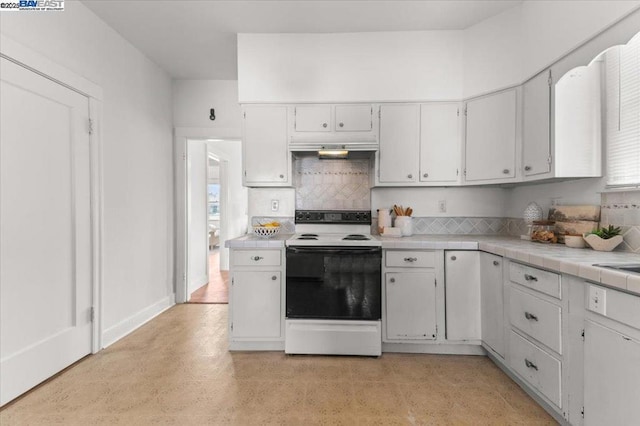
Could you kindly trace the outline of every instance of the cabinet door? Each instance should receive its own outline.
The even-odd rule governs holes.
[[[640,343],[625,336],[613,330],[587,320],[585,328],[584,359],[584,425],[628,425],[637,424],[640,416]]]
[[[546,70],[524,84],[523,89],[523,154],[524,176],[531,176],[549,173],[550,169],[551,148],[550,143],[550,116],[551,70]]]
[[[281,311],[281,273],[277,271],[236,271],[233,273],[232,294],[232,338],[279,338],[281,334],[281,322],[283,315]]]
[[[337,105],[335,108],[335,131],[372,131],[372,105]]]
[[[400,104],[396,105],[381,105],[380,110],[380,137],[379,160],[379,181],[385,183],[410,183],[417,182],[419,170],[419,105],[411,104]]]
[[[480,256],[481,298],[481,319],[482,341],[500,355],[504,358],[504,314],[503,291],[504,286],[503,281],[503,259],[502,257],[482,252]]]
[[[386,301],[386,339],[409,340],[432,340],[436,338],[436,307],[435,274],[431,272],[403,272],[399,273],[385,273]]]
[[[516,89],[511,89],[467,102],[467,120],[465,157],[466,181],[507,180],[515,177],[515,160],[517,112],[517,100]]]
[[[479,251],[447,251],[445,255],[446,315],[447,340],[480,340],[481,336],[480,317],[480,278]]]
[[[420,148],[420,181],[427,182],[457,182],[459,174],[461,157],[460,150],[460,137],[459,104],[455,103],[434,103],[421,105]]]
[[[331,132],[331,107],[328,105],[311,105],[307,106],[295,106],[295,123],[294,127],[296,132]]]
[[[249,186],[272,185],[276,186],[289,184],[289,153],[287,147],[287,108],[283,106],[247,106],[244,110],[244,135],[243,148],[244,170],[244,185]]]

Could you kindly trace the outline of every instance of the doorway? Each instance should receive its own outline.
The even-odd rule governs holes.
[[[225,246],[226,241],[245,234],[247,227],[247,189],[242,186],[242,163],[241,142],[236,139],[210,139],[185,137],[184,142],[184,176],[178,167],[176,177],[177,199],[178,239],[177,249],[179,267],[181,257],[180,248],[184,246],[184,263],[183,286],[179,281],[176,290],[176,302],[201,303],[228,303],[229,281],[229,251]],[[180,229],[184,232],[184,245],[181,244]],[[185,211],[180,212],[182,199]]]

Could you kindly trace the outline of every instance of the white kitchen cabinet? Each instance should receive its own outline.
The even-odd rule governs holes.
[[[435,272],[386,272],[385,277],[386,321],[386,340],[435,340],[437,335],[436,324],[437,319],[436,310]]]
[[[291,186],[291,158],[288,150],[287,133],[287,106],[259,106],[244,106],[243,111],[243,184],[250,187],[267,186]]]
[[[480,259],[478,251],[445,251],[446,317],[446,330],[447,340],[455,341],[481,340],[480,291]]]
[[[416,104],[385,104],[380,107],[380,146],[378,154],[378,179],[380,183],[413,183],[418,182],[419,166],[420,133],[420,106]]]
[[[640,416],[640,342],[614,330],[589,320],[585,324],[584,363],[584,425],[628,425],[637,424]]]
[[[504,295],[503,272],[503,257],[488,253],[482,252],[480,256],[481,301],[481,318],[482,342],[504,358],[505,354],[504,323]]]
[[[369,104],[365,104],[361,105],[335,105],[335,131],[340,132],[368,132],[372,130],[373,124],[373,107]]]
[[[229,329],[230,350],[280,350],[284,348],[284,249],[244,249],[238,248],[231,250]]]
[[[550,138],[551,90],[551,70],[545,70],[523,84],[523,175],[527,177],[550,173],[551,169],[551,142]]]
[[[518,89],[514,88],[485,96],[468,101],[466,105],[465,177],[465,182],[474,183],[494,183],[514,181],[516,174],[516,147],[518,143]]]
[[[303,105],[303,106],[294,106],[294,128],[296,132],[329,132],[332,130],[331,121],[331,105]]]
[[[461,159],[460,144],[461,140],[460,115],[460,103],[430,103],[420,105],[420,182],[430,182],[439,184],[458,183]]]

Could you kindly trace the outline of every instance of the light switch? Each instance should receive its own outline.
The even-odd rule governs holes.
[[[588,306],[591,311],[598,313],[602,315],[606,315],[606,290],[602,288],[594,286],[589,286],[589,299]]]

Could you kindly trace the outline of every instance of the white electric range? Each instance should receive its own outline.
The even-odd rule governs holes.
[[[381,356],[381,241],[370,234],[372,214],[368,211],[295,211],[296,234],[286,241],[286,307],[285,352],[299,354],[366,355]]]

